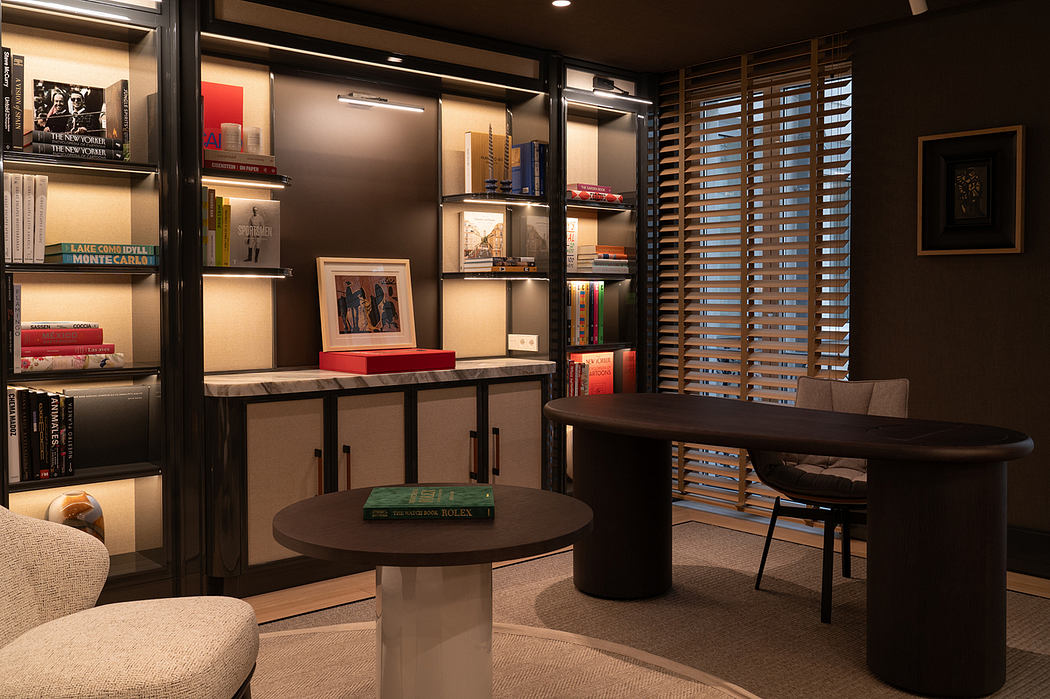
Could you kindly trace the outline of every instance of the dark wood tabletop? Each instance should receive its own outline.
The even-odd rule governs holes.
[[[272,533],[278,542],[295,551],[316,558],[369,565],[419,566],[471,565],[541,554],[570,544],[592,528],[592,512],[589,506],[577,499],[549,491],[512,486],[492,485],[496,516],[490,520],[425,520],[367,521],[363,519],[363,506],[372,488],[362,488],[322,495],[292,504],[275,514]]]
[[[1017,431],[984,425],[872,416],[807,409],[757,402],[667,393],[651,394],[628,393],[555,399],[545,405],[544,414],[554,421],[600,431],[666,440],[695,442],[722,446],[875,459],[901,459],[938,462],[999,462],[1019,458],[1033,451],[1033,441],[1026,435]]]

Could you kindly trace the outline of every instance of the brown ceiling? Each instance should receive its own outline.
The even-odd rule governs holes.
[[[574,0],[570,8],[554,8],[548,0],[452,0],[400,2],[385,0],[326,0],[331,4],[444,29],[555,51],[563,55],[635,71],[660,72],[763,48],[910,17],[909,0],[662,0],[645,4],[632,0]],[[926,0],[931,13],[977,0]]]

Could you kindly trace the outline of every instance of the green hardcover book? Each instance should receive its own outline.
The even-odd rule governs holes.
[[[119,255],[138,255],[153,256],[157,254],[158,246],[152,245],[95,243],[56,243],[45,245],[45,255],[72,254],[96,254]]]
[[[364,520],[425,519],[492,519],[494,515],[494,500],[491,486],[477,485],[457,485],[453,486],[401,486],[373,488],[363,508]]]

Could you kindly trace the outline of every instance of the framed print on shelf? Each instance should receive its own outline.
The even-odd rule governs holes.
[[[317,259],[322,345],[324,351],[409,348],[415,347],[414,317],[409,263],[407,259],[337,258],[322,257]]]
[[[918,145],[918,255],[1021,253],[1023,246],[1024,200],[1023,193],[1023,125],[1003,127],[920,137]]]

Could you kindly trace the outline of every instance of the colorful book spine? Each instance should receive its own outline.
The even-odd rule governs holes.
[[[88,328],[98,328],[100,324],[86,321],[25,321],[20,323],[20,327],[24,330],[43,329],[65,329]]]
[[[18,398],[19,446],[19,469],[22,481],[32,479],[32,459],[30,449],[30,437],[32,433],[32,422],[30,389],[18,392]]]
[[[94,265],[155,266],[158,262],[157,257],[152,255],[92,254],[80,253],[72,253],[68,254],[49,254],[44,257],[44,262],[59,264]]]
[[[95,243],[56,243],[45,246],[45,253],[49,255],[78,253],[118,255],[138,255],[153,256],[157,254],[158,246],[152,245]]]
[[[622,194],[614,194],[612,193],[604,194],[582,190],[566,189],[566,199],[581,201],[588,201],[602,203],[623,203],[624,198]]]
[[[231,204],[224,202],[223,207],[222,251],[222,266],[231,266]]]
[[[102,344],[103,338],[103,332],[101,328],[59,328],[57,329],[27,329],[21,331],[21,343],[23,347],[28,347],[81,344],[86,345],[93,345]]]
[[[106,137],[115,142],[123,143],[123,149],[101,149],[117,155],[112,159],[125,160],[130,159],[130,111],[129,84],[128,80],[119,80],[105,89],[104,93],[107,111],[106,120]]]
[[[276,166],[262,165],[258,165],[247,163],[240,163],[217,160],[206,160],[204,167],[211,169],[234,173],[258,174],[263,175],[277,175],[278,173]]]
[[[9,314],[9,320],[10,324],[8,334],[11,339],[9,348],[13,364],[12,369],[13,373],[21,372],[20,363],[16,358],[20,358],[23,342],[21,324],[22,292],[21,284],[10,282],[11,278],[8,274],[8,286],[10,290],[10,296],[9,300],[11,310]]]
[[[69,145],[53,143],[38,143],[34,142],[31,146],[31,152],[36,153],[50,155],[96,160],[125,160],[124,152],[113,149],[76,145]]]
[[[222,246],[223,226],[224,208],[223,197],[215,196],[215,226],[214,245],[214,265],[219,266],[223,266],[222,257]]]
[[[468,506],[470,507],[446,507],[421,509],[417,508],[376,508],[364,510],[364,520],[401,520],[424,519],[494,519],[494,508],[490,506],[484,507]]]
[[[125,364],[125,358],[123,353],[117,352],[108,354],[70,355],[53,355],[38,357],[23,357],[21,361],[21,370],[25,372],[32,372],[66,370],[105,369],[123,368]]]
[[[607,186],[582,183],[571,183],[567,185],[567,189],[572,190],[586,191],[601,194],[608,194],[612,193],[611,187]]]
[[[4,135],[3,150],[7,151],[13,149],[16,142],[14,138],[15,133],[13,129],[12,76],[12,54],[10,49],[3,46],[0,50],[2,57],[2,89],[3,111],[3,129]]]
[[[21,356],[26,357],[49,356],[87,354],[109,354],[114,352],[115,345],[107,343],[100,344],[78,345],[49,345],[22,347]]]
[[[24,109],[25,97],[25,58],[21,55],[14,54],[11,61],[12,69],[11,80],[12,98],[11,102],[12,116],[12,126],[13,138],[10,142],[13,150],[21,150],[22,141],[21,136],[25,129]]]
[[[85,146],[123,152],[124,142],[101,135],[69,133],[34,130],[25,134],[24,139],[24,145],[30,146],[34,143],[45,144],[53,144],[75,146]]]
[[[13,203],[11,190],[12,182],[12,174],[4,172],[3,177],[3,215],[4,237],[4,248],[5,262],[10,263],[13,261],[13,248],[12,231],[13,213],[12,209]]]
[[[8,480],[10,484],[21,480],[20,456],[20,429],[18,409],[19,392],[25,389],[17,387],[7,386],[7,397],[8,453]]]

